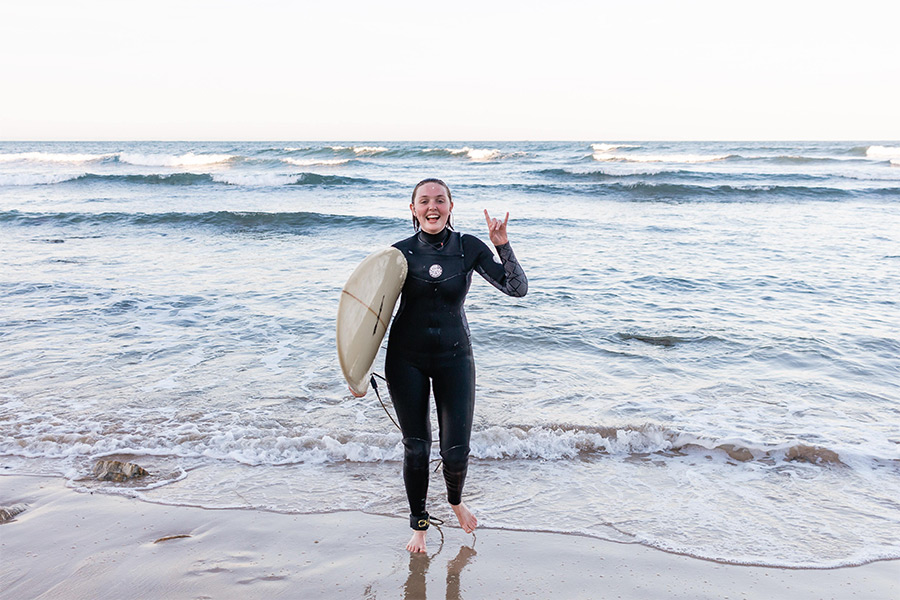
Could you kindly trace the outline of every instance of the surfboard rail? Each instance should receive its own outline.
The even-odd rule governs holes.
[[[360,263],[348,279],[341,292],[336,323],[336,336],[338,356],[343,374],[353,394],[359,397],[366,395],[369,384],[369,375],[382,341],[387,331],[393,311],[407,275],[407,261],[398,249],[391,247],[371,254]]]

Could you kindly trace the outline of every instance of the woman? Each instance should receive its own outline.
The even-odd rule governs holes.
[[[404,454],[403,473],[410,509],[410,524],[414,532],[407,546],[410,552],[425,552],[429,516],[425,508],[428,483],[431,440],[429,389],[433,392],[439,421],[440,450],[449,502],[463,530],[473,532],[478,521],[461,499],[467,467],[474,406],[475,368],[463,304],[470,285],[473,270],[506,294],[521,297],[527,293],[527,280],[513,253],[507,238],[508,213],[503,221],[493,219],[485,212],[489,235],[499,254],[499,261],[487,246],[475,237],[454,232],[451,221],[452,199],[448,186],[439,179],[425,179],[414,187],[410,208],[416,235],[394,244],[408,260],[408,273],[402,291],[399,308],[391,327],[385,365],[386,379],[403,434]]]

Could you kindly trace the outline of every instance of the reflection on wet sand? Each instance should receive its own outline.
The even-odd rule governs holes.
[[[461,600],[460,587],[460,574],[463,569],[476,554],[475,549],[467,546],[462,546],[457,556],[448,563],[447,567],[446,590],[446,600]]]
[[[433,558],[425,554],[411,553],[409,559],[409,575],[404,588],[404,600],[426,600],[426,575]],[[460,582],[460,575],[463,570],[477,553],[472,547],[462,545],[456,557],[447,563],[446,589],[446,600],[462,600]]]

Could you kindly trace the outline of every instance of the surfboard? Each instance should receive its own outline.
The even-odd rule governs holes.
[[[358,397],[365,396],[369,383],[369,374],[389,324],[393,310],[402,289],[407,273],[407,261],[398,249],[392,247],[372,253],[360,263],[344,285],[339,302],[336,327],[337,351],[343,374],[349,385],[351,392]]]

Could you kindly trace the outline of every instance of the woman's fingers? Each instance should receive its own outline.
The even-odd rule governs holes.
[[[484,212],[490,238],[495,245],[501,245],[507,243],[508,240],[506,230],[509,218],[509,212],[507,212],[503,221],[491,218],[486,208]]]
[[[502,222],[498,219],[492,219],[489,215],[487,209],[484,209],[485,218],[489,229],[494,230],[500,227],[506,228],[509,218],[509,212],[506,212],[505,218]]]

